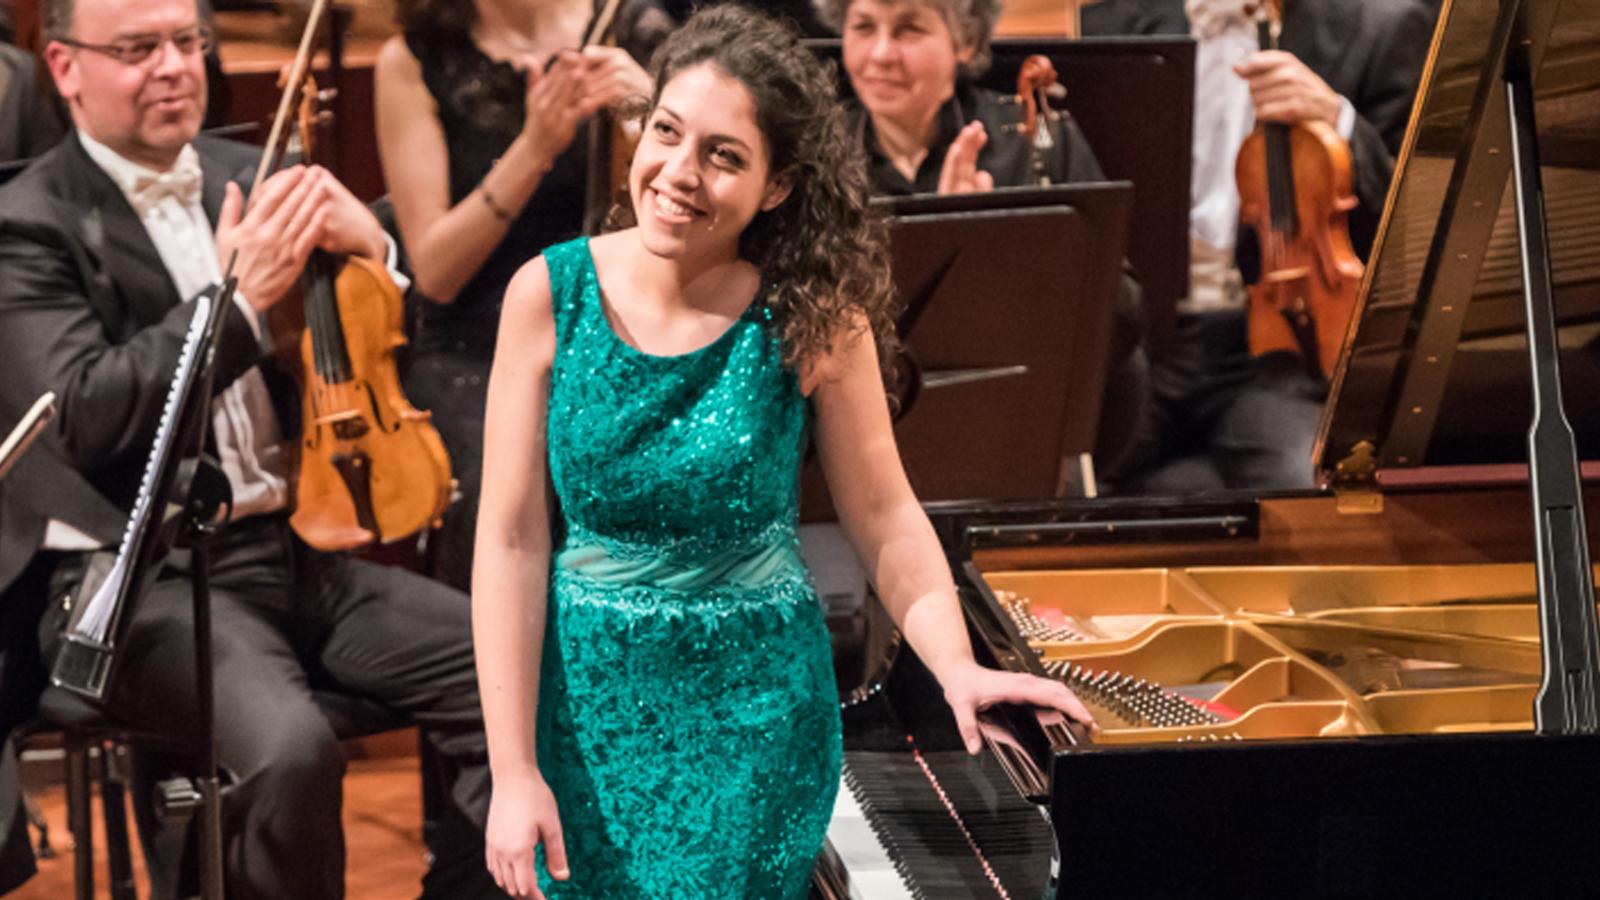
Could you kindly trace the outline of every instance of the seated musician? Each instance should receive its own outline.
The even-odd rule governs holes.
[[[1349,216],[1352,241],[1359,256],[1366,258],[1380,217],[1430,38],[1434,13],[1419,0],[1285,0],[1279,51],[1261,51],[1251,13],[1255,0],[1187,0],[1187,12],[1198,43],[1191,211],[1190,295],[1180,304],[1175,339],[1153,367],[1159,464],[1138,476],[1132,489],[1168,495],[1229,488],[1271,489],[1309,487],[1314,478],[1311,454],[1328,386],[1308,374],[1299,356],[1281,352],[1250,358],[1245,321],[1246,292],[1239,268],[1252,269],[1252,243],[1239,227],[1239,193],[1234,178],[1235,157],[1257,120],[1291,123],[1316,119],[1334,127],[1350,144],[1354,192],[1360,204]],[[1175,9],[1183,0],[1157,0]]]
[[[868,154],[870,178],[877,192],[889,195],[972,192],[1040,183],[1032,135],[1020,134],[1018,105],[972,82],[987,66],[992,35],[1000,10],[999,0],[818,0],[823,20],[841,31],[844,65],[857,100],[853,122]],[[1135,461],[1130,457],[1149,401],[1148,368],[1142,347],[1143,320],[1137,283],[1125,274],[1118,296],[1105,399],[1095,457],[1098,473],[1113,480]],[[1051,184],[1105,180],[1088,142],[1068,115],[1046,125],[1053,131],[1053,146],[1038,157]]]
[[[211,541],[217,730],[222,769],[227,893],[234,898],[335,898],[343,895],[344,863],[339,797],[345,761],[322,698],[341,695],[375,705],[423,728],[450,774],[441,826],[467,829],[425,879],[424,894],[443,897],[499,896],[480,864],[490,780],[474,673],[467,596],[409,573],[311,549],[290,533],[286,513],[292,453],[279,411],[289,399],[263,352],[261,314],[288,299],[312,248],[385,260],[392,248],[374,216],[325,170],[286,168],[243,196],[260,151],[197,136],[208,92],[203,59],[212,35],[199,24],[195,0],[43,0],[44,55],[76,129],[0,193],[0,409],[20,409],[48,388],[58,394],[60,415],[29,458],[34,476],[7,480],[0,546],[28,563],[9,588],[4,607],[52,598],[41,634],[55,638],[89,550],[115,543],[121,516],[131,507],[198,295],[215,294],[223,267],[236,255],[237,296],[221,313],[210,443],[233,488],[232,518]],[[119,667],[106,710],[118,720],[195,744],[196,697],[190,583],[184,554],[174,553],[144,597],[116,653]],[[145,842],[155,894],[172,895],[182,847]]]
[[[386,182],[422,302],[404,385],[412,403],[430,412],[448,450],[460,493],[432,540],[433,574],[458,589],[469,589],[482,462],[485,400],[503,292],[518,269],[548,246],[578,236],[583,229],[588,158],[585,122],[597,110],[649,92],[650,80],[633,55],[618,47],[592,47],[574,54],[589,29],[596,5],[586,0],[401,0],[396,8],[402,34],[388,40],[374,71],[378,144]],[[645,57],[672,23],[651,0],[626,0],[617,13],[618,39]]]

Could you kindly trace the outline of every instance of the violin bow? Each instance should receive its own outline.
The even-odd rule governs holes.
[[[581,46],[585,48],[593,46],[603,39],[608,32],[620,6],[620,0],[607,0],[606,4],[601,8]]]
[[[254,195],[254,188],[260,184],[275,167],[295,94],[305,77],[310,64],[311,50],[315,35],[328,4],[328,0],[314,0],[297,52],[289,71],[262,158],[251,184],[250,195]]]

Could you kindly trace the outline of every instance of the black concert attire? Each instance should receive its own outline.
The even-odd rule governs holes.
[[[497,247],[450,304],[422,300],[416,307],[416,334],[404,383],[410,400],[416,406],[430,411],[450,455],[461,496],[447,512],[430,549],[433,573],[450,585],[469,590],[481,477],[486,391],[491,368],[502,299],[507,285],[522,265],[550,246],[577,236],[583,228],[589,128],[580,126],[572,143],[558,156]],[[523,75],[508,63],[492,60],[464,32],[418,31],[405,33],[406,44],[421,66],[423,81],[434,101],[447,142],[451,206],[471,194],[520,132],[525,117],[526,85]],[[674,24],[654,0],[625,0],[617,12],[616,38],[636,59],[645,60]]]
[[[793,24],[803,38],[836,38],[837,34],[825,26],[818,16],[816,4],[811,0],[741,0],[741,5],[755,9],[773,18]],[[699,7],[706,4],[701,0],[658,0],[665,11],[679,21],[685,21]]]
[[[857,103],[851,103],[851,125],[867,150],[869,178],[875,193],[893,196],[935,193],[950,144],[968,122],[981,121],[988,137],[978,156],[977,168],[991,175],[996,188],[1037,184],[1041,173],[1034,169],[1032,139],[1015,130],[1019,117],[1017,104],[1004,102],[1001,94],[963,80],[958,81],[953,95],[938,109],[935,137],[913,179],[907,179],[880,149],[869,113]],[[1095,456],[1097,473],[1115,483],[1120,472],[1127,471],[1148,411],[1150,394],[1149,367],[1142,344],[1144,323],[1139,286],[1131,275],[1124,273],[1117,295],[1106,391]],[[1106,179],[1089,144],[1069,114],[1052,124],[1055,145],[1040,158],[1051,184],[1102,181]]]
[[[1315,479],[1311,455],[1328,386],[1307,373],[1299,357],[1286,352],[1250,357],[1240,275],[1234,272],[1225,292],[1235,295],[1233,302],[1205,310],[1180,306],[1174,339],[1153,365],[1155,400],[1154,430],[1148,439],[1161,464],[1135,477],[1131,489],[1148,493],[1177,494],[1234,488],[1267,489],[1310,487]],[[1279,48],[1294,55],[1348,101],[1354,113],[1349,134],[1354,190],[1360,205],[1349,216],[1352,243],[1363,258],[1369,254],[1430,42],[1435,11],[1418,0],[1290,0],[1285,5]],[[1219,261],[1217,268],[1240,269],[1247,284],[1259,267],[1252,233],[1242,230],[1231,259]],[[1191,258],[1191,301],[1199,295],[1201,261],[1197,244]],[[1182,10],[1182,0],[1147,0],[1164,4],[1168,13]],[[1232,171],[1232,156],[1222,162]]]
[[[1182,0],[1098,0],[1079,9],[1080,32],[1085,37],[1121,35],[1154,35],[1163,34],[1186,35],[1191,31]]]
[[[434,576],[462,590],[469,590],[481,479],[486,392],[493,358],[502,299],[507,285],[522,265],[550,246],[578,235],[583,227],[587,128],[580,127],[572,144],[558,156],[497,247],[452,302],[443,305],[424,298],[415,304],[416,332],[403,385],[413,405],[429,411],[449,453],[460,496],[447,511],[429,549]],[[520,132],[525,114],[525,77],[508,63],[490,60],[465,33],[411,32],[404,39],[421,66],[424,84],[434,99],[447,142],[451,205],[470,195]]]
[[[26,160],[43,153],[59,141],[66,131],[65,117],[59,101],[47,78],[42,78],[38,60],[27,51],[0,41],[0,164],[18,160]],[[5,180],[0,174],[0,184]]]
[[[225,524],[213,541],[212,607],[215,618],[217,729],[224,784],[224,850],[230,898],[334,898],[343,894],[344,850],[340,813],[344,756],[320,697],[374,705],[397,721],[419,725],[447,769],[448,822],[472,823],[475,844],[435,863],[423,891],[437,897],[499,896],[483,869],[481,832],[489,798],[487,755],[474,673],[467,598],[458,591],[400,570],[310,549],[292,534],[282,505]],[[136,211],[123,187],[74,133],[32,165],[0,194],[0,428],[46,388],[57,392],[60,415],[5,483],[0,500],[0,579],[8,642],[49,597],[39,633],[47,663],[87,553],[51,533],[59,525],[90,545],[114,546],[135,494],[196,301],[177,287],[196,272],[172,266],[170,234]],[[118,720],[194,743],[195,697],[191,600],[185,552],[171,555],[118,647],[119,668],[107,710]],[[292,386],[274,373],[245,311],[231,304],[220,326],[211,440],[228,471],[230,447],[226,403],[254,384],[262,402],[243,419],[260,433],[294,434]],[[187,201],[215,225],[227,180],[248,182],[259,151],[202,137],[196,140],[200,192]],[[143,827],[154,893],[171,897],[180,868],[181,841]]]

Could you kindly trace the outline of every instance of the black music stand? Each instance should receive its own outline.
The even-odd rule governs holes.
[[[1171,335],[1177,302],[1188,294],[1188,231],[1192,159],[1195,43],[1187,35],[1095,37],[1076,40],[1031,38],[994,40],[991,66],[976,82],[981,86],[1004,93],[1015,92],[1018,71],[1025,57],[1039,53],[1050,59],[1067,94],[1051,104],[1069,113],[1085,136],[1107,178],[1133,182],[1132,225],[1126,256],[1137,272],[1143,292],[1148,347],[1158,355]],[[839,40],[818,40],[806,42],[822,59],[840,60]],[[840,71],[841,95],[853,97],[848,80]],[[1129,122],[1128,110],[1141,110],[1136,127]]]
[[[1131,187],[1116,182],[1002,190],[981,194],[911,197],[877,201],[895,214],[892,243],[895,286],[906,306],[898,327],[906,349],[900,364],[896,437],[908,477],[920,500],[1058,496],[1078,477],[1070,462],[1093,448],[1097,434],[1112,319],[1128,225]],[[834,518],[818,464],[810,462],[802,479],[802,520],[819,521]]]
[[[219,767],[215,734],[214,680],[207,540],[232,502],[230,482],[217,464],[204,455],[213,390],[217,333],[236,290],[231,261],[221,289],[198,306],[163,409],[162,423],[149,456],[139,494],[114,562],[102,553],[88,566],[51,673],[51,683],[100,704],[110,696],[117,664],[116,650],[165,554],[174,544],[186,540],[190,548],[197,687],[197,723],[201,739],[200,774],[194,781],[192,798],[172,798],[199,808],[200,896],[206,900],[221,900],[224,894]]]

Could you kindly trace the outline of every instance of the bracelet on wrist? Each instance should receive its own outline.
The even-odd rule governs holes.
[[[510,223],[513,218],[512,213],[503,207],[495,200],[486,183],[480,182],[478,189],[480,195],[484,203],[494,216],[503,222]]]

